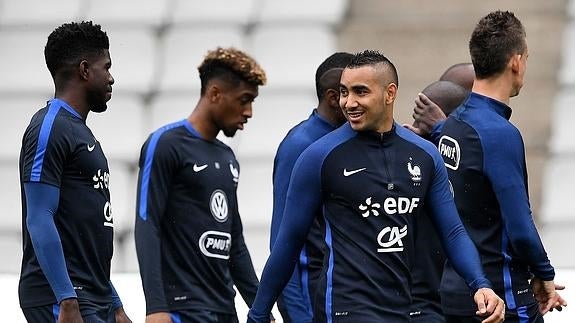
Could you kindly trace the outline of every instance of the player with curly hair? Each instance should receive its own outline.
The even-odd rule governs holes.
[[[108,163],[100,145],[86,124],[86,119],[90,111],[103,113],[107,108],[106,103],[111,97],[114,80],[110,73],[111,63],[108,37],[99,25],[88,22],[62,24],[50,34],[44,51],[46,63],[55,84],[55,97],[48,101],[46,106],[35,114],[24,134],[20,156],[20,177],[22,189],[23,229],[23,257],[19,287],[20,302],[24,315],[29,322],[130,322],[110,281],[110,269],[113,250],[113,218],[111,212]]]
[[[258,95],[258,87],[266,82],[265,72],[254,60],[243,52],[233,48],[218,48],[208,52],[198,69],[201,82],[201,96],[193,112],[185,119],[163,126],[151,134],[141,149],[135,236],[137,253],[146,302],[146,322],[238,322],[234,301],[234,284],[248,305],[252,304],[257,290],[258,282],[249,253],[244,241],[236,194],[240,168],[232,150],[216,138],[220,131],[230,138],[252,117],[252,103]]]

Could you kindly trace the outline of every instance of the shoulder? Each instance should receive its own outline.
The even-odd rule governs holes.
[[[339,146],[343,144],[356,136],[357,134],[351,127],[348,122],[344,124],[344,125],[320,138],[314,142],[307,148],[304,151],[301,158],[312,159],[317,163],[322,164],[325,158],[333,151]]]
[[[435,161],[441,161],[441,157],[437,148],[434,144],[427,140],[422,138],[416,134],[409,130],[397,124],[396,125],[396,132],[398,136],[417,147],[423,151],[428,155]]]

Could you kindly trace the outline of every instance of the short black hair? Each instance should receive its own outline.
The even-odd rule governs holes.
[[[46,64],[50,72],[53,77],[65,67],[79,64],[82,60],[94,57],[102,54],[105,50],[109,50],[109,40],[106,32],[102,31],[101,26],[97,24],[93,24],[92,21],[83,21],[81,22],[72,22],[63,24],[55,29],[48,37],[44,52]]]
[[[510,59],[513,55],[525,53],[526,47],[526,35],[525,30],[521,22],[512,12],[506,11],[495,11],[490,13],[481,19],[476,26],[471,36],[469,43],[469,48],[472,61],[477,79],[483,79],[495,76],[503,72]]]
[[[392,62],[386,57],[377,50],[365,50],[355,54],[346,68],[355,68],[362,67],[368,65],[376,65],[381,64],[391,72],[392,82],[396,84],[397,88],[399,85],[398,74],[396,68]]]
[[[223,48],[219,47],[214,50],[209,51],[201,64],[198,68],[201,84],[201,95],[204,95],[209,81],[216,78],[222,79],[233,85],[239,85],[241,80],[257,86],[266,84],[266,74],[256,61],[245,53],[235,48]]]
[[[316,92],[317,94],[318,100],[322,100],[325,91],[332,87],[328,85],[321,82],[322,77],[329,71],[336,68],[344,69],[351,61],[353,54],[345,52],[336,52],[323,61],[316,70],[315,77]],[[339,83],[333,85],[333,89],[338,89]]]
[[[439,106],[446,116],[447,116],[454,110],[463,103],[469,94],[471,92],[456,83],[448,81],[435,81],[426,87],[422,92],[424,94],[432,101]]]

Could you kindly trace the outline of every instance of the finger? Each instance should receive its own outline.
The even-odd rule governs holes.
[[[408,124],[403,124],[403,128],[404,127],[419,135],[421,135],[421,131],[420,129]]]
[[[478,309],[476,313],[476,314],[481,316],[485,315],[486,311],[486,307],[485,303],[486,303],[485,295],[481,292],[480,293],[476,293],[475,300]]]
[[[424,104],[427,105],[432,103],[432,101],[424,94],[423,93],[419,93],[418,96],[419,100]]]
[[[505,307],[504,302],[503,302],[498,299],[496,300],[497,304],[497,305],[494,310],[489,317],[482,321],[482,323],[491,323],[500,322],[504,321],[505,317]]]
[[[555,289],[558,290],[563,290],[566,288],[564,287],[566,286],[562,285],[555,284]]]

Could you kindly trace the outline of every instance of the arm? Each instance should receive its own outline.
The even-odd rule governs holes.
[[[172,160],[174,159],[166,145],[159,141],[161,133],[154,133],[142,150],[140,158],[140,169],[138,181],[137,211],[135,229],[135,242],[140,271],[146,302],[146,314],[169,311],[164,291],[164,283],[162,277],[161,258],[161,219],[165,210],[174,166]]]
[[[232,278],[242,297],[248,306],[251,307],[253,303],[258,287],[258,279],[254,269],[250,255],[244,240],[242,223],[237,209],[236,208],[232,226],[232,241],[229,264],[230,271]]]
[[[114,286],[110,280],[110,285],[112,293],[112,309],[114,310],[116,323],[132,323],[132,322],[124,311],[122,302]]]
[[[270,237],[270,250],[272,250],[284,215],[285,201],[287,194],[290,178],[295,162],[302,152],[307,146],[307,142],[302,142],[296,138],[292,137],[284,140],[278,149],[274,162],[273,183],[273,204],[272,223]],[[298,263],[295,268],[289,281],[282,292],[282,296],[287,314],[292,320],[296,320],[304,322],[312,322],[311,310],[307,308],[312,305],[304,298],[303,290]]]
[[[35,254],[41,269],[49,283],[55,296],[57,301],[60,305],[60,313],[59,318],[61,322],[81,322],[81,315],[73,286],[68,274],[63,250],[59,234],[54,221],[54,216],[58,208],[60,191],[57,187],[48,184],[37,182],[27,182],[23,184],[26,197],[26,226],[32,242]]]
[[[282,222],[276,242],[264,269],[256,298],[247,318],[252,322],[267,322],[273,304],[289,279],[298,260],[300,251],[307,237],[308,232],[321,202],[321,185],[320,181],[321,161],[307,150],[297,161],[291,176],[289,189],[287,195],[284,219],[291,219]]]
[[[484,146],[485,154],[485,171],[491,182],[500,207],[505,232],[509,238],[512,250],[529,265],[530,270],[535,277],[532,281],[533,290],[536,298],[539,302],[542,315],[553,308],[559,309],[567,303],[556,291],[554,280],[555,272],[549,260],[534,223],[530,207],[526,182],[526,168],[523,142],[519,133],[514,129],[505,135],[506,141],[498,141],[497,145],[492,144]],[[496,160],[497,164],[491,164]]]

